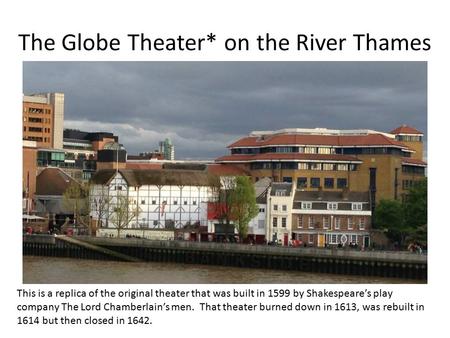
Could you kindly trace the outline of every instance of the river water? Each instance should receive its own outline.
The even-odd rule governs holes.
[[[284,271],[260,269],[248,269],[231,267],[152,262],[138,263],[90,260],[48,257],[23,256],[23,283],[42,284],[52,283],[65,284],[87,284],[91,283],[104,284],[207,284],[212,283],[231,284],[347,284],[362,283],[366,284],[379,283],[383,284],[400,283],[425,283],[422,281],[391,278],[356,276],[310,273],[294,271]]]

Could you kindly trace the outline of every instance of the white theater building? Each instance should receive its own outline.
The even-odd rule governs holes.
[[[159,170],[100,170],[93,176],[90,197],[92,223],[97,224],[97,236],[109,237],[118,235],[117,215],[114,215],[117,208],[125,199],[130,215],[133,215],[126,226],[121,225],[120,238],[129,235],[155,239],[173,239],[176,229],[190,229],[202,227],[208,231],[212,226],[207,219],[207,203],[217,200],[217,185],[216,177],[207,173],[207,171],[191,170],[172,170],[163,169]]]

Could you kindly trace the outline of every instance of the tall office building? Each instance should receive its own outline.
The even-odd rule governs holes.
[[[48,148],[63,149],[63,133],[64,111],[64,93],[40,93],[40,94],[23,95],[23,140],[37,141],[37,147],[44,148]]]
[[[160,151],[163,155],[165,160],[174,160],[175,158],[175,153],[174,146],[169,138],[167,138],[163,141],[159,142],[159,147]]]

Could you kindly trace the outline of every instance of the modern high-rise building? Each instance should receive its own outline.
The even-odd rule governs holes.
[[[174,146],[169,138],[167,138],[163,141],[160,141],[159,144],[159,149],[160,151],[163,155],[165,160],[174,160],[175,158],[175,151]]]
[[[269,177],[275,182],[294,182],[297,189],[312,191],[320,189],[334,191],[345,189],[352,191],[370,191],[371,202],[383,199],[404,199],[415,182],[424,178],[426,165],[422,158],[423,154],[423,133],[407,126],[402,126],[388,133],[370,130],[332,130],[323,128],[307,129],[287,129],[272,131],[253,132],[248,136],[240,139],[228,146],[232,154],[215,159],[217,163],[238,165],[249,172],[255,181],[264,177]]]
[[[63,133],[64,111],[64,93],[44,93],[40,94],[23,95],[23,140],[36,141],[38,148],[50,148],[63,149]]]

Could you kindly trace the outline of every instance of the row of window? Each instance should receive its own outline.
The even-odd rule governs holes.
[[[425,167],[415,166],[409,166],[403,165],[402,168],[402,172],[405,173],[412,174],[425,175]]]
[[[145,205],[147,204],[147,200],[145,199],[141,199],[140,202],[141,205]],[[157,199],[152,199],[150,204],[153,205],[157,205]],[[168,204],[168,201],[166,200],[162,200],[161,205],[164,206]],[[178,200],[174,199],[172,201],[172,205],[178,205]],[[191,199],[192,205],[197,205],[197,200],[195,199]],[[188,200],[184,200],[183,203],[183,205],[188,205]],[[131,203],[136,204],[137,202],[137,201],[133,199]],[[122,190],[120,189],[119,189],[117,190]]]
[[[352,208],[351,210],[355,211],[359,211],[363,210],[363,203],[352,203]],[[327,210],[338,210],[338,203],[336,202],[328,202],[327,205]],[[312,202],[301,202],[301,209],[305,209],[308,210],[312,209]]]
[[[28,108],[28,113],[45,114],[50,114],[50,109],[34,108]]]
[[[358,240],[357,237],[359,237],[355,234],[326,234],[326,243],[330,244],[334,244],[349,243],[358,244]]]
[[[357,218],[349,217],[348,218],[335,216],[334,218],[327,216],[322,216],[322,229],[331,229],[331,225],[336,230],[341,230],[345,222],[347,225],[347,230],[354,230],[356,225],[360,230],[364,230],[366,225],[364,217]],[[314,229],[320,227],[320,217],[311,215],[307,216],[300,215],[297,219],[297,228],[303,228]]]
[[[40,137],[32,136],[28,136],[25,138],[24,139],[32,141],[41,142],[50,142],[50,138],[48,137]]]
[[[276,204],[273,205],[273,210],[276,211],[280,210],[279,209],[279,206]],[[285,212],[287,211],[287,205],[282,205],[281,208],[282,211]]]
[[[282,228],[286,228],[287,224],[287,218],[285,217],[281,217],[281,226]],[[274,227],[278,227],[279,221],[278,222],[279,217],[273,217],[272,222],[272,226]]]
[[[327,238],[326,237],[326,242],[329,244],[337,244],[341,243],[342,237],[344,234],[326,234]],[[358,244],[358,235],[354,234],[345,234],[345,236],[347,236],[347,242],[349,243]],[[307,240],[309,244],[313,244],[317,235],[313,234],[307,234],[309,235],[304,234],[303,236],[307,236]],[[297,234],[296,239],[301,240],[302,240],[302,234]]]
[[[50,128],[33,127],[28,127],[28,131],[31,132],[37,132],[42,133],[42,132],[46,133],[50,133]],[[27,127],[25,125],[23,128],[24,133],[25,132],[27,131]]]
[[[306,162],[308,163],[300,162],[255,162],[250,165],[251,170],[259,170],[263,169],[272,170],[276,169],[295,170],[304,170],[327,171],[354,171],[358,169],[356,164],[328,163],[316,162]]]
[[[422,140],[422,136],[404,135],[396,135],[395,139],[399,141],[414,142],[421,142]]]
[[[309,180],[309,187],[313,188],[317,188],[321,187],[321,178],[317,177],[311,177]],[[323,181],[323,187],[329,189],[333,189],[335,186],[335,179],[333,178],[324,178]],[[307,188],[308,186],[308,178],[306,177],[298,177],[297,180],[297,188]],[[346,178],[337,178],[336,181],[336,187],[340,189],[345,188],[346,188],[348,183]]]
[[[231,154],[248,154],[271,153],[296,153],[317,154],[336,154],[336,149],[332,147],[326,147],[304,146],[281,146],[277,147],[271,146],[273,147],[249,148],[235,148],[231,150]]]

